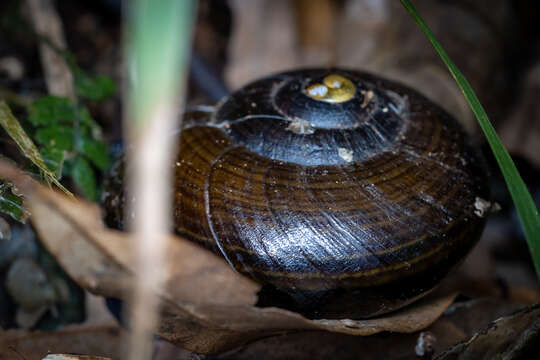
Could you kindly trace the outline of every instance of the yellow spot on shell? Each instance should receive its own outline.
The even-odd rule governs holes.
[[[310,86],[306,89],[306,94],[313,99],[333,103],[339,103],[348,101],[354,97],[356,89],[353,83],[348,79],[341,75],[335,74],[330,74],[324,78],[322,83],[317,83]]]

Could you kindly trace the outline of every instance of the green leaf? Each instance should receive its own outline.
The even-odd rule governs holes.
[[[102,132],[101,128],[97,122],[92,118],[88,111],[86,107],[80,106],[78,109],[78,114],[82,132],[84,133],[87,129],[91,132],[93,139],[102,139]]]
[[[52,182],[67,194],[72,195],[68,190],[64,188],[56,178],[55,174],[48,169],[35,145],[25,132],[16,118],[15,118],[7,104],[2,100],[0,100],[0,124],[6,131],[11,138],[15,141],[19,148],[26,157],[31,160],[32,163],[38,167],[48,183]]]
[[[40,128],[36,131],[35,136],[36,141],[42,145],[52,149],[71,151],[73,150],[73,137],[74,135],[72,127],[59,125],[57,126],[53,126]]]
[[[43,148],[40,152],[45,163],[49,169],[55,173],[57,179],[61,179],[62,172],[65,156],[65,151],[57,148]]]
[[[75,116],[74,109],[69,99],[55,96],[46,96],[36,100],[29,106],[29,115],[28,119],[34,126],[53,125],[61,123],[72,123]]]
[[[97,183],[95,174],[89,162],[83,157],[80,156],[75,159],[72,170],[71,175],[74,182],[77,186],[88,199],[92,201],[97,201]]]
[[[24,209],[23,203],[23,199],[19,196],[15,195],[12,190],[12,185],[0,181],[0,212],[4,213],[10,216],[16,220],[24,223],[29,215],[28,211]]]
[[[81,97],[91,100],[98,101],[103,100],[113,95],[116,90],[115,82],[110,78],[106,76],[91,76],[82,70],[78,69],[75,73],[75,85],[77,94]]]
[[[540,280],[540,217],[533,200],[529,192],[508,152],[500,140],[489,120],[485,111],[470,85],[462,73],[452,61],[439,42],[436,40],[434,35],[425,23],[409,0],[400,0],[403,5],[427,37],[453,76],[469,104],[479,123],[488,141],[503,175],[519,216],[533,260],[537,274]]]
[[[104,142],[92,139],[88,137],[81,137],[81,138],[78,144],[79,145],[78,152],[84,155],[99,169],[103,171],[107,169],[110,163],[107,145]]]

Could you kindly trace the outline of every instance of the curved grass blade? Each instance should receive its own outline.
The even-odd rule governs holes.
[[[15,142],[23,154],[35,165],[39,168],[45,179],[49,183],[54,183],[59,188],[67,194],[72,195],[56,178],[55,174],[47,167],[39,151],[33,142],[28,136],[15,117],[6,103],[2,100],[0,100],[0,124]]]
[[[399,0],[424,33],[441,58],[456,81],[477,119],[479,124],[485,135],[501,170],[518,213],[534,263],[537,275],[540,280],[540,217],[533,200],[529,192],[508,152],[500,140],[489,120],[485,111],[470,85],[462,73],[452,61],[439,42],[436,40],[434,35],[425,23],[409,0]]]

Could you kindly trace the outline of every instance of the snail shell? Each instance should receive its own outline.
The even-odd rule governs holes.
[[[339,69],[311,69],[282,73],[253,82],[221,101],[211,113],[192,113],[187,115],[182,130],[174,184],[174,223],[177,232],[208,247],[224,257],[236,270],[267,285],[261,294],[261,305],[280,305],[312,317],[349,318],[369,317],[397,309],[428,293],[468,252],[480,236],[486,219],[474,212],[479,199],[488,199],[487,181],[481,159],[456,121],[439,107],[409,88],[365,73]],[[117,191],[108,190],[105,197],[108,223],[121,224],[122,214]],[[111,189],[120,188],[121,178],[111,179]]]

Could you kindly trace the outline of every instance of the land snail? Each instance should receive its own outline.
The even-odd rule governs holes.
[[[465,256],[478,240],[485,223],[485,212],[489,197],[486,174],[482,158],[459,125],[449,114],[415,91],[404,86],[366,73],[342,69],[303,69],[274,75],[255,81],[222,100],[208,112],[191,112],[185,116],[175,168],[174,195],[174,225],[178,233],[211,249],[238,271],[264,284],[260,299],[260,306],[281,306],[313,318],[367,318],[396,310],[429,293]],[[122,221],[122,211],[118,201],[121,176],[112,176],[104,199],[107,223],[118,227]]]

